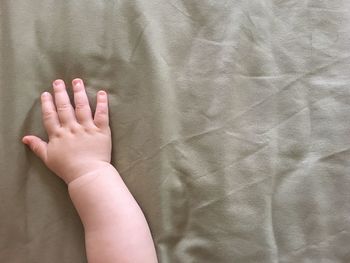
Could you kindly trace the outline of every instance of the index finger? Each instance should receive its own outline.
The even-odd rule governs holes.
[[[54,105],[52,95],[48,92],[44,92],[41,96],[41,101],[42,117],[44,126],[49,136],[55,132],[59,127],[60,129],[60,125],[58,117],[55,106]]]

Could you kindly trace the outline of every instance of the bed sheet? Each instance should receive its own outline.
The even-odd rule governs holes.
[[[179,0],[57,1],[49,0],[17,1],[3,0],[0,6],[0,261],[12,263],[25,262],[86,262],[83,229],[69,198],[66,185],[49,171],[21,142],[22,135],[31,133],[47,139],[41,120],[39,94],[49,90],[54,79],[60,78],[69,83],[77,76],[85,80],[91,105],[95,105],[95,92],[105,88],[109,94],[113,149],[112,161],[142,208],[150,226],[160,262],[229,263],[322,262],[326,263],[350,262],[350,176],[349,172],[350,146],[350,2],[345,0],[331,1],[319,0],[183,1]]]

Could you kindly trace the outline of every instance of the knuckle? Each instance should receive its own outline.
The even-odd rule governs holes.
[[[51,135],[52,138],[62,138],[63,136],[63,131],[60,129],[58,129],[54,131]]]
[[[98,107],[97,114],[102,115],[106,115],[107,113],[108,112],[106,107],[100,107],[99,109]]]
[[[74,125],[70,127],[69,128],[70,133],[75,134],[79,133],[80,131],[81,133],[82,128],[78,125]]]
[[[65,132],[65,128],[61,126],[60,127],[56,127],[55,129],[50,130],[49,137],[52,138],[56,138],[58,139],[64,137]]]
[[[65,111],[69,110],[71,105],[68,103],[60,103],[62,104],[58,104],[57,107],[57,111]]]
[[[88,134],[93,134],[99,131],[98,127],[97,127],[93,125],[88,125],[90,126],[84,127],[84,132]]]
[[[55,113],[54,111],[44,111],[43,114],[43,119],[46,120],[50,119],[54,117]]]
[[[83,103],[84,102],[80,102],[75,105],[75,109],[79,111],[81,110],[85,110],[87,108],[87,104]]]

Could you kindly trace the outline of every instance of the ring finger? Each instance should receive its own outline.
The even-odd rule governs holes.
[[[82,80],[78,78],[77,78],[72,81],[74,94],[75,110],[76,117],[78,122],[81,124],[88,125],[92,125],[93,123],[92,115],[90,107],[88,98],[86,93],[84,84]]]

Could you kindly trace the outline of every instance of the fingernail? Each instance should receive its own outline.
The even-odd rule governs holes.
[[[63,81],[59,79],[58,79],[54,81],[54,85],[58,87],[58,86],[62,85]]]
[[[73,89],[76,91],[80,91],[81,84],[79,82],[73,85]]]
[[[100,91],[97,93],[101,96],[105,96],[106,94],[106,92],[104,91]]]
[[[80,79],[74,79],[73,81],[73,85],[78,86],[76,85],[80,85],[81,81]]]
[[[43,99],[44,98],[48,97],[49,93],[47,92],[43,92],[42,95]]]

